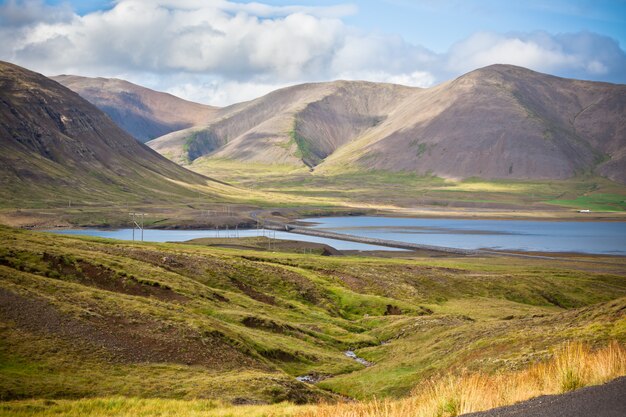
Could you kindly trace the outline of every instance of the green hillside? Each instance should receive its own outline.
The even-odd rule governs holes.
[[[623,258],[567,258],[559,261],[506,258],[439,258],[391,259],[309,255],[238,250],[182,244],[144,244],[88,238],[66,237],[1,228],[0,233],[0,398],[5,401],[26,398],[136,397],[182,399],[211,399],[236,404],[333,401],[337,394],[354,398],[401,397],[424,378],[463,367],[474,370],[517,369],[548,356],[550,347],[569,339],[605,344],[608,340],[626,340],[626,278]],[[374,364],[367,368],[343,354],[350,349]],[[294,377],[308,375],[319,381],[316,385],[299,382]]]
[[[533,217],[562,217],[581,209],[622,214],[626,211],[626,189],[623,185],[598,176],[582,175],[564,180],[514,180],[471,178],[463,180],[445,179],[437,176],[379,170],[357,170],[347,167],[321,173],[280,165],[252,164],[223,159],[200,158],[188,167],[192,170],[244,188],[272,193],[274,199],[290,199],[303,205],[322,202],[338,207],[342,205],[384,210],[425,208],[433,214],[454,210],[467,211],[466,215],[476,215],[481,209],[500,210],[500,217],[510,217],[525,211]]]
[[[77,94],[45,76],[10,63],[0,61],[0,195],[0,208],[41,208],[64,207],[71,205],[109,206],[114,203],[123,204],[133,203],[142,205],[183,201],[199,195],[212,202],[235,192],[231,187],[189,171],[173,163],[137,141],[121,129],[104,113]]]

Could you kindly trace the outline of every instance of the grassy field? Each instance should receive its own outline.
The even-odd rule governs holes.
[[[277,196],[296,197],[304,204],[316,202],[339,206],[350,205],[384,210],[395,207],[431,206],[442,209],[461,208],[487,208],[516,210],[555,211],[573,209],[588,209],[601,212],[624,212],[626,208],[626,187],[599,177],[579,177],[561,181],[551,180],[500,180],[468,179],[460,181],[448,180],[432,176],[420,176],[410,173],[394,173],[383,171],[345,171],[312,173],[305,169],[281,165],[251,164],[219,159],[200,158],[189,167],[193,170],[245,188],[270,192]]]
[[[401,400],[375,400],[354,404],[339,404],[323,406],[297,412],[298,417],[371,417],[375,416],[398,417],[451,417],[495,408],[513,404],[543,395],[559,394],[569,392],[585,386],[603,384],[626,373],[626,349],[615,341],[606,347],[593,351],[583,344],[577,343],[569,343],[559,348],[549,360],[538,363],[520,371],[502,372],[492,374],[480,372],[451,375],[437,379],[428,380],[415,387],[411,395]]]
[[[605,347],[593,350],[581,343],[568,343],[558,348],[550,359],[519,371],[492,374],[480,373],[467,373],[428,380],[417,386],[408,397],[400,400],[386,399],[377,399],[361,402],[314,405],[295,405],[286,402],[270,405],[234,406],[217,401],[203,400],[176,400],[115,397],[73,400],[25,400],[0,403],[0,416],[22,417],[35,416],[86,416],[95,417],[115,415],[120,417],[133,416],[279,417],[450,417],[512,404],[542,395],[558,394],[572,391],[585,386],[602,384],[626,373],[626,349],[616,341]]]
[[[584,341],[593,347],[626,341],[626,270],[623,257],[568,257],[560,261],[489,257],[387,259],[368,257],[335,257],[174,244],[133,243],[100,239],[46,235],[2,227],[0,233],[0,397],[3,401],[36,398],[54,400],[102,397],[116,405],[115,397],[153,399],[149,401],[208,400],[189,407],[217,407],[221,411],[229,404],[333,402],[346,397],[367,400],[375,398],[404,398],[425,380],[467,372],[505,372],[521,370],[552,356],[553,348],[567,341]],[[344,355],[349,349],[373,364],[367,367]],[[299,382],[294,377],[307,375],[316,380],[315,384]],[[58,402],[61,407],[81,407],[79,402]]]
[[[146,212],[146,227],[174,228],[253,227],[256,221],[250,213],[257,211],[280,214],[278,221],[316,215],[351,214],[358,213],[422,217],[442,216],[446,217],[529,218],[591,220],[626,220],[626,190],[624,186],[599,177],[580,177],[562,181],[510,181],[471,179],[456,181],[435,177],[377,171],[352,171],[317,173],[285,165],[268,165],[199,158],[189,168],[223,182],[178,186],[171,189],[159,187],[151,180],[145,183],[156,190],[152,194],[131,193],[123,188],[94,193],[80,187],[70,187],[66,190],[38,188],[24,194],[18,185],[0,203],[0,223],[18,227],[126,227],[130,225],[128,212]],[[591,210],[593,213],[578,213],[579,210]]]
[[[342,253],[327,245],[319,243],[289,240],[276,239],[263,236],[258,236],[254,237],[226,238],[203,238],[193,239],[185,243],[205,246],[238,249],[260,251],[285,252],[321,255],[326,255],[339,254]]]

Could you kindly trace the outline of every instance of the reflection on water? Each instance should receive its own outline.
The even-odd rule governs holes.
[[[339,217],[303,219],[303,221],[316,223],[310,227],[341,233],[366,237],[422,244],[467,249],[489,248],[494,249],[550,252],[572,252],[602,254],[626,255],[626,222],[568,222],[546,221],[501,220],[431,219],[409,218],[361,217]]]

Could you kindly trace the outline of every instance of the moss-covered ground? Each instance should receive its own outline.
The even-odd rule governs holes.
[[[302,205],[311,204],[324,204],[338,206],[350,205],[384,210],[395,207],[405,207],[428,206],[441,209],[468,208],[489,208],[507,210],[532,210],[538,216],[555,211],[588,210],[600,212],[626,212],[626,188],[605,178],[590,176],[580,176],[565,180],[491,180],[475,178],[455,180],[403,172],[345,170],[311,172],[307,169],[285,165],[253,164],[220,159],[201,158],[188,168],[236,185],[257,191],[271,192],[276,197],[300,201]]]
[[[334,401],[340,398],[402,397],[425,378],[462,369],[486,371],[520,369],[546,357],[552,347],[567,340],[581,340],[599,346],[611,340],[626,341],[626,269],[623,257],[569,257],[558,260],[524,259],[501,257],[467,257],[391,259],[257,251],[178,244],[133,243],[101,239],[49,235],[1,227],[0,236],[0,400],[39,398],[52,400],[120,396],[131,398],[204,399],[227,404]],[[367,367],[344,355],[350,349],[374,365]],[[299,382],[296,376],[313,376],[315,384]]]

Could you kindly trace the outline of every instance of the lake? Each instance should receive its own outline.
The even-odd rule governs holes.
[[[398,249],[346,241],[310,236],[294,234],[285,232],[253,229],[236,230],[219,230],[219,232],[213,229],[207,230],[172,230],[144,229],[144,241],[155,242],[180,242],[198,238],[233,237],[237,236],[242,237],[263,236],[263,232],[267,236],[278,239],[285,240],[294,240],[327,244],[339,250],[398,250]],[[133,229],[119,229],[115,230],[103,229],[60,229],[56,230],[49,230],[50,233],[69,235],[82,235],[123,240],[132,240],[133,233]],[[140,231],[135,230],[135,239],[140,241]]]
[[[475,249],[486,248],[490,249],[550,252],[573,252],[595,254],[626,255],[626,222],[599,222],[500,220],[436,219],[414,218],[396,218],[360,216],[356,217],[337,217],[300,219],[303,221],[315,223],[312,228],[365,237],[430,245],[467,249]]]
[[[359,216],[357,217],[336,217],[300,219],[311,223],[311,228],[364,237],[465,249],[487,249],[550,252],[573,252],[595,254],[626,255],[626,222],[569,222],[547,221],[439,219],[371,217]],[[197,238],[212,237],[235,237],[236,232],[240,237],[259,236],[264,232],[255,229],[234,231],[217,230],[165,230],[145,229],[144,240],[155,242],[179,242]],[[398,250],[392,248],[305,235],[275,231],[265,231],[265,234],[278,239],[324,243],[340,250]],[[107,230],[97,229],[81,229],[77,230],[53,230],[54,233],[77,235],[84,235],[125,240],[132,240],[132,229]],[[139,231],[136,231],[136,239],[139,240]]]

